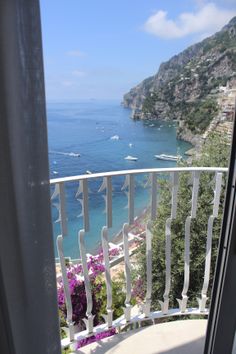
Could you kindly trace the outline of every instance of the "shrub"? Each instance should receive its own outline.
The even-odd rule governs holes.
[[[190,251],[191,251],[190,262],[190,284],[188,293],[190,306],[197,306],[196,299],[202,290],[205,261],[207,225],[209,216],[212,214],[212,207],[214,178],[213,174],[205,173],[201,173],[198,203],[197,218],[191,222]],[[187,172],[180,176],[179,184],[177,218],[172,221],[171,230],[171,261],[172,267],[171,282],[170,307],[174,307],[178,306],[176,299],[181,299],[181,293],[183,288],[184,270],[184,231],[185,221],[190,212],[191,192],[191,188],[188,182],[190,176]],[[161,179],[159,182],[161,186],[160,190],[159,203],[156,220],[153,227],[152,256],[153,267],[152,278],[153,285],[152,292],[152,305],[155,310],[160,308],[158,300],[163,300],[163,296],[165,288],[165,224],[166,220],[170,215],[170,185],[168,180]],[[211,135],[203,148],[202,154],[200,159],[193,161],[193,165],[198,166],[227,167],[229,156],[229,148],[224,139],[218,135]],[[212,262],[209,287],[209,294],[211,290],[213,278],[214,266],[216,259],[218,242],[220,231],[223,210],[224,190],[223,186],[219,214],[214,223],[212,245]],[[145,245],[141,245],[138,256],[140,260],[139,268],[136,272],[136,277],[144,281],[138,284],[140,293],[144,294],[145,289],[146,269]]]

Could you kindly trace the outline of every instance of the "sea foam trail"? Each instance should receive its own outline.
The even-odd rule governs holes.
[[[80,154],[79,153],[69,152],[63,152],[53,151],[49,151],[50,154],[57,154],[67,156],[76,157],[80,157]]]

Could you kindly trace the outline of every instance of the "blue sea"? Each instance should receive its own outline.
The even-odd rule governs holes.
[[[142,168],[165,167],[173,167],[176,162],[155,160],[154,155],[163,153],[176,155],[178,153],[182,155],[192,146],[176,139],[176,127],[174,122],[156,121],[152,120],[144,121],[135,121],[130,119],[131,111],[121,105],[119,101],[105,101],[90,100],[77,102],[53,102],[47,104],[50,174],[50,178],[55,178],[85,174],[88,169],[91,173]],[[106,216],[104,212],[105,204],[102,194],[97,192],[103,180],[92,180],[89,185],[89,203],[90,231],[86,233],[85,239],[87,252],[94,254],[101,244],[101,230],[105,223]],[[68,233],[64,241],[64,254],[73,258],[79,258],[78,239],[78,231],[83,228],[81,213],[81,205],[75,196],[79,183],[66,183],[66,206],[68,221]],[[113,179],[113,227],[109,231],[109,236],[111,240],[121,228],[124,222],[127,222],[128,211],[126,207],[127,203],[127,196],[120,190],[125,180],[121,177]],[[135,178],[135,215],[139,215],[144,208],[148,206],[150,200],[149,189],[144,187],[146,176]],[[54,242],[60,231],[60,224],[55,222],[59,216],[56,208],[52,207]],[[128,154],[137,157],[137,161],[128,161],[124,159]],[[117,140],[110,138],[116,135],[120,138]],[[79,153],[80,157],[75,156]]]

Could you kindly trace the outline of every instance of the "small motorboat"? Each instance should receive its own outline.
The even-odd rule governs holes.
[[[119,135],[115,135],[111,137],[110,136],[110,140],[120,140],[120,139]]]
[[[76,157],[80,157],[81,155],[78,153],[71,152],[67,154],[69,155],[68,156]]]
[[[181,157],[180,155],[177,156],[173,155],[162,154],[158,155],[154,155],[156,159],[162,160],[173,161],[177,161],[182,158]]]
[[[135,157],[128,155],[128,156],[123,159],[125,159],[131,161],[137,161],[138,159],[139,158]]]

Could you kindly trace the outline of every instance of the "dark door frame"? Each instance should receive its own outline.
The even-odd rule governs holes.
[[[55,268],[50,205],[47,132],[43,64],[39,0],[0,0],[0,7],[0,354],[61,354],[58,317]]]
[[[228,179],[223,219],[217,262],[216,266],[212,296],[205,345],[204,354],[231,354],[234,340],[236,325],[236,197],[235,199],[236,184],[236,112],[235,115],[231,149],[231,154],[229,166]]]

